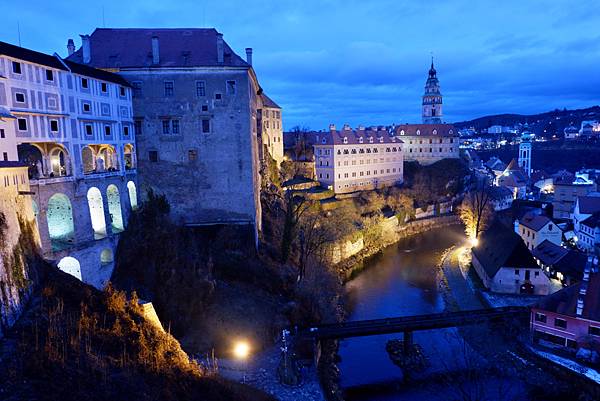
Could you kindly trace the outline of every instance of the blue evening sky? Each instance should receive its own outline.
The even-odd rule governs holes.
[[[67,38],[73,38],[80,47],[79,35],[103,26],[103,11],[105,27],[214,27],[223,32],[225,40],[244,58],[244,47],[254,47],[254,65],[264,90],[284,108],[285,129],[300,125],[320,130],[330,124],[372,125],[420,121],[420,101],[432,52],[444,96],[444,118],[450,122],[505,112],[534,113],[557,108],[587,107],[600,103],[600,10],[597,0],[431,0],[425,1],[375,0],[289,0],[267,1],[237,0],[155,0],[133,1],[126,0],[70,1],[25,0],[3,4],[0,40],[18,44],[17,20],[20,26],[22,46],[45,52],[65,54]]]

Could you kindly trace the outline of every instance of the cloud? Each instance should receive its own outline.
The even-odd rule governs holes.
[[[298,124],[324,129],[330,122],[371,125],[420,120],[421,97],[432,51],[444,95],[444,115],[449,122],[504,112],[533,113],[560,107],[584,107],[599,103],[600,35],[596,32],[600,21],[600,11],[595,0],[579,0],[575,8],[570,0],[537,1],[507,0],[430,0],[426,2],[389,0],[306,0],[302,1],[236,0],[216,2],[140,0],[128,1],[106,0],[101,3],[89,1],[58,1],[51,4],[41,0],[30,0],[25,4],[11,2],[3,5],[4,24],[0,25],[0,40],[16,43],[18,20],[23,45],[43,52],[64,54],[66,41],[102,25],[102,8],[107,27],[215,27],[223,33],[226,41],[241,55],[245,47],[253,47],[255,68],[264,90],[284,107],[284,122],[286,129]]]

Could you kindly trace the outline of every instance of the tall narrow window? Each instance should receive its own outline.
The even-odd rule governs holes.
[[[136,97],[141,97],[142,95],[142,82],[140,81],[134,81],[133,83],[132,81],[133,92],[133,96]]]
[[[137,118],[134,122],[134,125],[135,135],[142,135],[142,120],[138,119]]]
[[[149,161],[152,162],[158,162],[158,152],[156,150],[152,150],[148,152],[149,156]]]
[[[179,120],[173,120],[171,121],[172,129],[172,133],[175,134],[179,134]]]
[[[197,97],[203,97],[207,94],[206,93],[205,81],[196,81],[196,89]]]
[[[234,95],[236,92],[236,82],[233,80],[228,80],[226,83],[226,93],[229,95]]]
[[[108,125],[106,125],[105,128],[105,135],[110,136],[111,134],[111,127]]]
[[[81,78],[81,84],[82,88],[86,88],[86,90],[89,86],[89,83],[87,78]]]
[[[119,93],[121,97],[126,97],[126,91],[125,87],[121,86],[119,88]]]
[[[20,119],[17,119],[18,126],[18,130],[21,131],[27,131],[27,120],[23,118],[18,118]]]
[[[165,97],[169,97],[173,96],[174,92],[174,85],[173,81],[165,81],[164,84],[164,93]]]
[[[85,128],[86,135],[90,135],[89,136],[93,135],[93,126],[91,124],[87,124],[86,123]]]
[[[50,120],[50,131],[55,133],[59,131],[59,127],[58,120]]]
[[[169,134],[170,132],[170,121],[168,120],[162,120],[162,128],[163,134]]]
[[[210,120],[206,119],[203,119],[202,122],[202,132],[205,133],[209,133],[210,131]]]
[[[17,74],[21,74],[21,64],[13,61],[12,64],[12,69],[13,73]]]
[[[45,70],[46,76],[46,80],[49,81],[54,81],[53,71],[48,69]]]

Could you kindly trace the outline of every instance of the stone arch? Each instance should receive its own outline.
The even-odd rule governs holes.
[[[100,261],[101,265],[106,265],[112,263],[114,260],[114,255],[112,249],[108,248],[106,248],[101,251],[100,257]]]
[[[69,169],[68,156],[66,150],[59,146],[55,146],[49,153],[51,174],[55,177],[65,176],[69,175]]]
[[[88,146],[84,146],[81,151],[82,163],[84,175],[85,174],[93,173],[95,170],[95,162],[94,153],[92,149]]]
[[[135,169],[136,167],[136,162],[135,157],[134,146],[133,145],[128,143],[124,145],[124,157],[125,169],[128,170]]]
[[[49,235],[53,250],[59,250],[74,242],[74,226],[71,202],[67,196],[61,193],[56,193],[48,200],[47,211],[47,219]]]
[[[101,239],[107,236],[106,226],[103,203],[102,195],[99,189],[95,187],[91,187],[87,193],[88,204],[90,213],[91,221],[95,239]]]
[[[73,257],[69,256],[62,258],[59,262],[57,266],[60,270],[75,277],[81,281],[82,281],[81,267],[79,261]]]
[[[108,207],[111,218],[111,228],[113,232],[122,232],[124,229],[124,227],[121,206],[120,197],[119,191],[116,185],[110,184],[107,188],[106,192],[107,196]]]
[[[28,174],[30,179],[35,179],[42,178],[44,174],[43,157],[42,150],[38,147],[32,144],[26,143],[22,143],[17,146],[18,157],[19,161],[24,162],[28,167]]]
[[[100,149],[97,155],[96,160],[101,160],[104,165],[104,170],[109,171],[113,171],[118,170],[118,161],[117,154],[113,146],[109,145],[103,145]]]
[[[130,205],[132,210],[136,210],[138,208],[137,195],[137,191],[135,183],[133,181],[129,181],[127,184],[128,191],[129,195]]]

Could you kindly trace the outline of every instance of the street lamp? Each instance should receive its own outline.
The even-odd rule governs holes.
[[[250,348],[248,343],[244,341],[238,341],[235,345],[233,350],[234,354],[237,359],[244,360],[248,357],[250,352]]]
[[[245,385],[246,381],[246,363],[248,358],[250,354],[250,347],[248,342],[242,340],[238,341],[234,344],[233,350],[233,354],[235,358],[239,360],[241,364],[243,376],[242,381]]]
[[[479,245],[479,240],[475,237],[471,237],[470,240],[469,240],[472,247],[477,247],[478,243]]]

